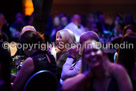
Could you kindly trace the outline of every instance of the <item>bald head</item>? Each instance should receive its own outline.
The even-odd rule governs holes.
[[[73,14],[72,21],[73,23],[77,25],[80,25],[81,21],[81,19],[80,15],[76,14],[74,16]]]

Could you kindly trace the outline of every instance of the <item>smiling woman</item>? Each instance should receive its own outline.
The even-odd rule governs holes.
[[[94,45],[96,41],[92,40],[88,40],[83,44],[82,51],[82,61],[86,61],[84,62],[89,66],[90,70],[76,76],[65,81],[63,85],[63,91],[133,91],[132,85],[126,71],[122,66],[115,64],[111,63],[107,57],[106,53],[104,53],[104,52],[101,48],[97,48],[97,47],[98,46]],[[85,48],[85,45],[87,45],[90,44],[93,46],[90,48]]]
[[[100,48],[98,48],[96,44],[97,44],[96,41],[92,40],[90,44],[90,41],[88,41],[83,45],[82,52],[82,60],[83,58],[87,65],[88,64],[93,70],[93,68],[98,67],[101,65],[102,65],[103,62],[101,62],[106,60],[104,60],[105,58],[104,54]],[[88,45],[92,45],[90,47],[86,46]]]
[[[72,31],[68,29],[64,29],[59,31],[56,33],[56,42],[57,46],[61,51],[68,50],[67,45],[70,44],[68,45],[73,44],[74,44],[76,40],[74,35]],[[65,49],[65,47],[66,47],[66,48]]]
[[[55,52],[56,54],[55,55],[53,54],[54,52],[53,50],[52,52],[53,47],[51,50],[53,55],[55,56],[56,60],[57,66],[57,73],[58,81],[60,79],[63,65],[66,61],[68,54],[69,56],[69,50],[68,52],[69,48],[66,47],[69,47],[70,44],[74,44],[76,40],[74,35],[72,31],[68,29],[61,29],[63,30],[59,30],[56,34],[56,48]],[[64,46],[67,45],[69,46]]]

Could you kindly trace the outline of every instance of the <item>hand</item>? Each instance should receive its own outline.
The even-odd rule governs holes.
[[[76,47],[74,48],[69,49],[69,55],[71,55],[74,59],[79,52],[79,49]]]

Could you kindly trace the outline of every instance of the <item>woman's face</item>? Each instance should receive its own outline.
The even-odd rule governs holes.
[[[59,49],[61,49],[61,47],[64,47],[62,46],[64,42],[63,41],[61,34],[59,32],[56,38],[56,45]],[[63,49],[63,48],[62,49]]]
[[[102,64],[103,60],[103,54],[101,50],[102,49],[97,48],[96,44],[95,46],[93,42],[91,42],[91,46],[93,47],[88,47],[86,46],[85,50],[84,48],[84,52],[83,56],[84,54],[83,59],[86,63],[86,64],[90,66],[90,68],[94,68],[100,66]],[[89,42],[89,44],[90,44],[90,43]]]

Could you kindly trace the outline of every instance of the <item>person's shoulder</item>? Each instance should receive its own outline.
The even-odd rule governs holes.
[[[75,25],[71,22],[70,23],[66,25],[64,29],[68,29],[72,27],[71,26]]]
[[[33,65],[33,59],[30,57],[28,57],[23,64],[24,65],[30,67],[28,66]]]
[[[126,74],[126,70],[125,69],[122,65],[114,63],[111,63],[111,69],[113,74],[116,75],[122,74]]]
[[[118,84],[118,86],[120,90],[121,91],[133,91],[133,89],[131,81],[127,73],[127,72],[123,66],[118,64],[112,64],[112,77],[114,77]]]
[[[121,70],[125,70],[123,66],[119,64],[113,63],[111,63],[110,66],[113,71]]]
[[[26,72],[32,72],[34,69],[34,63],[32,58],[30,57],[28,57],[23,64],[21,68],[21,71],[28,73]]]
[[[33,61],[32,57],[27,57],[29,58],[26,58],[25,62],[28,61]]]

